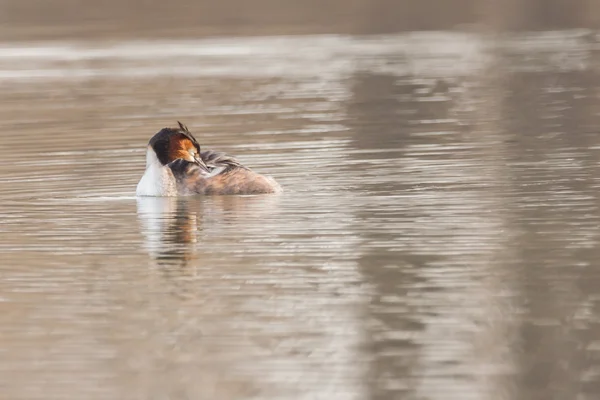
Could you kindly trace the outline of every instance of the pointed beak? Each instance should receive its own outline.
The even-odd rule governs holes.
[[[210,171],[208,167],[202,159],[200,155],[198,154],[196,154],[194,160],[195,158],[195,163],[204,171],[208,173],[210,173]]]

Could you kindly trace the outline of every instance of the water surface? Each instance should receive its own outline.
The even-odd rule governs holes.
[[[549,31],[495,36],[446,32],[367,36],[332,35],[157,41],[74,41],[0,45],[0,159],[0,391],[10,399],[595,399],[600,390],[599,178],[600,141],[598,47],[596,36],[586,31]],[[204,147],[230,152],[259,172],[274,176],[286,190],[282,195],[164,199],[135,199],[135,186],[144,169],[145,144],[152,134],[178,120],[188,124]]]

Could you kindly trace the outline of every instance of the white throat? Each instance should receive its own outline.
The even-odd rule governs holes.
[[[152,196],[156,197],[169,196],[177,196],[176,183],[174,177],[169,167],[163,166],[157,157],[155,151],[150,147],[148,147],[146,157],[146,169],[142,177],[137,186],[136,193],[137,196]]]

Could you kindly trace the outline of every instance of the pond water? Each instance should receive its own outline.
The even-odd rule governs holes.
[[[548,31],[532,34],[414,33],[374,36],[280,36],[168,41],[102,40],[8,43],[0,46],[0,343],[0,392],[11,399],[595,399],[600,391],[600,135],[600,50],[598,37],[585,31]],[[274,176],[286,191],[282,195],[241,197],[135,198],[135,187],[143,172],[146,142],[156,131],[179,120],[187,124],[205,148],[229,152],[257,171]]]

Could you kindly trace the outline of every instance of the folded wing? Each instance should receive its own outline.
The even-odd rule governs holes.
[[[201,165],[181,159],[176,160],[168,164],[176,180],[179,194],[184,195],[202,194],[207,195],[248,194],[256,194],[280,192],[281,188],[274,180],[256,173],[241,164],[237,159],[224,153],[209,150],[201,153],[201,158],[205,165]]]

